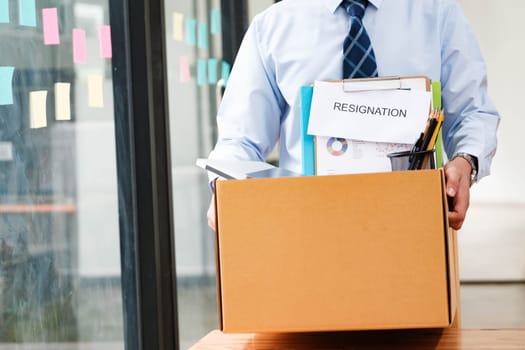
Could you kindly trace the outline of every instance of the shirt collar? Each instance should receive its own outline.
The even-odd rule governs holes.
[[[339,0],[323,0],[324,3],[327,8],[331,13],[335,13],[335,12],[341,3],[343,1]],[[378,8],[380,7],[383,1],[384,0],[369,0],[369,3]]]

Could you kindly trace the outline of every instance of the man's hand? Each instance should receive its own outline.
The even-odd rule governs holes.
[[[460,157],[456,157],[456,158],[448,162],[445,166],[446,187],[447,195],[451,200],[452,204],[452,208],[449,208],[448,216],[450,225],[453,229],[458,230],[461,228],[465,219],[466,213],[469,206],[470,176],[472,170],[468,161]]]
[[[209,207],[207,213],[208,226],[215,232],[216,232],[216,220],[215,207],[215,203],[214,194],[212,194],[212,196]]]

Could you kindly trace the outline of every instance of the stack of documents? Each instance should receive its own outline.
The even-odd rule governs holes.
[[[327,175],[392,171],[390,161],[386,154],[410,150],[425,126],[432,102],[431,84],[429,78],[422,76],[406,77],[359,79],[340,81],[316,81],[313,87],[304,87],[301,91],[303,150],[303,174],[308,175]]]

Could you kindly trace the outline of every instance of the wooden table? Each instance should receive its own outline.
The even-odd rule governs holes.
[[[290,350],[294,349],[349,350],[416,350],[457,350],[461,349],[478,350],[490,350],[525,349],[525,329],[494,329],[486,330],[464,329],[447,329],[443,330],[410,330],[324,333],[294,334],[226,334],[216,330],[211,332],[189,350],[275,350],[283,349]]]

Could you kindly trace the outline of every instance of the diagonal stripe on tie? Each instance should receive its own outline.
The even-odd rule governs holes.
[[[345,38],[343,45],[343,78],[377,77],[377,66],[375,56],[370,39],[362,22],[365,10],[368,4],[368,0],[345,0],[342,4],[350,18],[350,28],[349,32]]]

